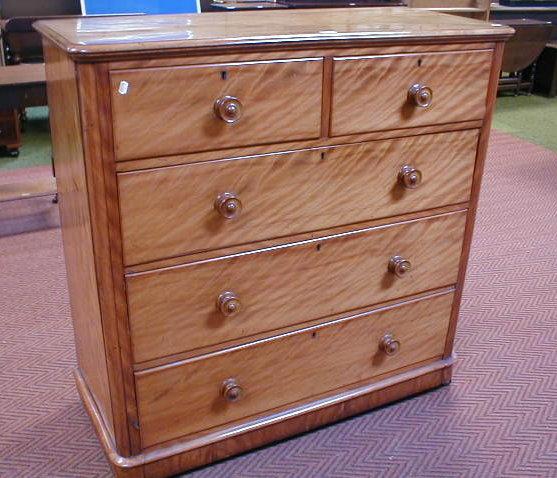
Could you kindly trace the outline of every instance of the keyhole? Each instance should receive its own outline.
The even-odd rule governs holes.
[[[422,58],[418,59],[418,67],[421,67],[422,65],[423,60],[421,59]]]
[[[221,79],[223,80],[227,80],[227,75],[228,77],[227,71],[221,71]]]

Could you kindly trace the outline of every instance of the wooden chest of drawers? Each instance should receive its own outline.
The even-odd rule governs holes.
[[[128,477],[161,477],[199,466],[450,382],[453,343],[504,41],[513,30],[482,22],[411,9],[372,9],[191,15],[170,17],[87,18],[38,22],[44,41],[61,217],[79,367],[77,386],[116,474]]]

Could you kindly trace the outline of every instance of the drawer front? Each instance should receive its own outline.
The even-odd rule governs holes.
[[[386,309],[365,313],[270,339],[173,366],[136,373],[136,385],[142,443],[144,447],[228,423],[360,382],[415,364],[442,356],[449,323],[453,294],[450,293]],[[386,349],[395,354],[388,356]]]
[[[278,329],[456,283],[466,216],[466,211],[454,213],[310,241],[191,264],[176,268],[132,275],[127,278],[128,304],[134,359],[139,362],[199,348]],[[412,269],[401,277],[389,270],[390,258],[400,256],[410,261]]]
[[[130,265],[168,257],[349,224],[468,201],[473,173],[478,135],[477,130],[470,130],[368,143],[317,150],[187,165],[118,175],[122,230],[125,262]],[[241,202],[241,210],[230,218],[214,204],[228,193]],[[422,183],[416,188],[403,182],[400,173],[404,165],[421,171]]]
[[[331,126],[331,135],[336,136],[392,129],[413,127],[479,119],[483,118],[486,108],[486,97],[492,60],[492,51],[483,51],[396,55],[338,58],[334,59],[334,75]],[[432,93],[431,103],[428,107],[426,90],[417,88],[410,92],[413,85],[419,85],[430,89]],[[416,102],[419,96],[421,107]]]
[[[309,58],[298,60],[241,63],[118,71],[111,73],[112,99],[115,147],[117,159],[131,159],[284,141],[315,138],[320,136],[322,92],[322,58]]]

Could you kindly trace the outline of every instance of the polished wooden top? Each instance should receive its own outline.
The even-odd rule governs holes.
[[[334,44],[353,45],[405,42],[415,40],[423,43],[429,41],[441,42],[446,39],[457,41],[477,41],[511,36],[512,32],[510,28],[485,22],[423,10],[400,7],[384,8],[328,9],[265,11],[248,11],[231,14],[225,12],[177,15],[98,17],[72,18],[40,21],[34,26],[45,36],[73,56],[96,57],[116,56],[133,53],[167,50],[184,50],[183,54],[200,50],[213,52],[234,49],[274,49],[287,45],[291,48],[310,45],[319,46]]]

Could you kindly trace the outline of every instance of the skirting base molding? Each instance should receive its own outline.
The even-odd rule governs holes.
[[[115,474],[119,478],[157,478],[172,475],[192,469],[326,425],[373,409],[388,403],[406,398],[451,383],[452,369],[455,357],[451,356],[374,382],[341,391],[317,400],[290,407],[285,411],[272,411],[242,423],[187,437],[150,448],[137,455],[126,457],[119,455],[81,372],[77,369],[75,373],[78,390]]]

